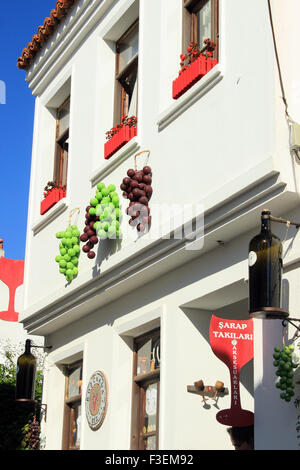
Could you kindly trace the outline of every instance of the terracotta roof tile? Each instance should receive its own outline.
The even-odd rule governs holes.
[[[70,9],[74,4],[78,0],[57,0],[55,9],[51,10],[50,17],[45,18],[43,25],[39,26],[36,34],[32,37],[32,41],[27,44],[27,47],[24,48],[21,57],[18,58],[17,63],[17,67],[20,69],[24,69],[28,68],[32,60],[48,38],[52,35],[56,27],[59,23],[68,13]]]

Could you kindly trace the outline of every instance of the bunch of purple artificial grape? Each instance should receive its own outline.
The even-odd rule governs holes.
[[[152,185],[152,169],[148,166],[144,166],[142,170],[129,169],[126,176],[123,180],[120,188],[123,192],[123,197],[129,200],[129,205],[126,210],[126,214],[130,216],[129,225],[136,228],[138,232],[146,232],[149,230],[151,223],[151,218],[150,214],[149,201],[152,195],[153,190]]]
[[[32,422],[29,422],[28,431],[27,431],[25,436],[27,443],[27,449],[30,450],[39,450],[40,444],[40,433],[41,431],[39,423],[37,421],[33,420]]]
[[[93,250],[94,246],[98,243],[99,240],[96,231],[94,228],[94,223],[100,219],[92,212],[91,214],[90,210],[94,207],[90,205],[86,207],[86,211],[85,226],[83,234],[80,236],[80,240],[85,243],[82,248],[82,251],[87,254],[88,258],[91,259],[95,258],[96,254]]]

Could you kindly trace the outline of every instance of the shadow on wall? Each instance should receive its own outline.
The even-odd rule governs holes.
[[[151,288],[149,288],[150,284],[147,280],[145,273],[140,274],[143,278],[144,285],[134,289],[129,289],[127,293],[121,293],[122,299],[122,303],[117,299],[86,316],[84,320],[80,319],[64,329],[60,334],[59,330],[54,336],[57,347],[64,344],[68,335],[71,341],[104,326],[112,326],[117,319],[156,302],[158,300],[163,301],[164,298],[198,281],[220,272],[233,265],[239,263],[247,258],[247,246],[249,235],[245,234],[245,244],[239,236],[238,246],[233,248],[234,241],[201,256],[197,256],[193,261],[165,273],[159,271],[156,279],[151,281]],[[118,245],[111,249],[109,240],[106,240],[108,245],[106,250],[99,254],[101,261],[107,256],[110,249],[118,250]],[[145,262],[145,255],[143,251],[133,262],[146,267]],[[68,297],[71,303],[77,299],[77,292]],[[130,269],[132,260],[128,259],[126,263],[126,268]],[[104,284],[106,280],[104,275],[103,278],[95,281]],[[243,285],[247,292],[247,288],[243,280],[238,283]],[[121,283],[123,278],[122,276],[117,282]],[[124,273],[124,278],[128,277],[128,273]],[[95,267],[94,276],[98,275]],[[121,265],[120,270],[125,269]],[[101,296],[101,290],[98,295]],[[165,253],[161,255],[164,257]]]
[[[114,254],[120,250],[122,246],[122,239],[108,239],[104,240],[99,240],[99,248],[97,251],[96,263],[94,267],[92,269],[92,274],[93,278],[97,276],[101,273],[101,265],[103,261],[108,259]]]

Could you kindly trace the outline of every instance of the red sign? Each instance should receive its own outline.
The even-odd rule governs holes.
[[[24,268],[24,261],[14,260],[1,257],[0,260],[0,280],[8,286],[9,290],[9,303],[7,311],[0,311],[0,319],[2,320],[16,322],[18,321],[18,314],[15,310],[15,295],[17,287],[23,284]]]
[[[214,353],[220,360],[226,364],[230,371],[231,389],[231,408],[222,410],[217,413],[216,418],[220,423],[229,426],[246,426],[254,424],[254,414],[250,411],[242,409],[240,399],[240,369],[253,358],[253,320],[232,320],[220,318],[213,315],[210,324],[210,344]]]

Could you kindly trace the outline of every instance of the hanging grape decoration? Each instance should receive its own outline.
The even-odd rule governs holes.
[[[276,376],[279,378],[275,385],[280,391],[281,389],[280,397],[287,402],[290,402],[292,397],[294,396],[294,369],[298,367],[298,364],[294,361],[297,360],[293,357],[294,345],[285,346],[284,343],[282,347],[276,346],[274,349],[273,358],[274,360],[273,365],[277,368],[276,372]]]
[[[26,433],[24,439],[22,443],[22,448],[26,450],[39,450],[40,446],[40,434],[41,430],[39,422],[37,421],[35,417],[34,416],[33,421],[29,421],[28,425],[25,426]]]
[[[89,212],[94,206],[90,205],[86,207],[85,222],[85,227],[83,232],[80,237],[80,241],[85,243],[82,248],[82,251],[87,254],[88,259],[92,259],[96,257],[95,251],[93,251],[94,246],[98,243],[98,238],[94,226],[95,222],[99,220],[93,212],[93,211]]]
[[[41,431],[39,423],[34,419],[32,423],[30,423],[30,427],[29,431],[30,435],[29,442],[29,448],[33,450],[37,450],[39,449],[40,441],[40,433]]]
[[[104,183],[101,182],[97,184],[97,191],[95,197],[91,198],[90,205],[86,207],[86,216],[84,233],[80,236],[80,240],[86,244],[82,247],[83,252],[87,253],[88,258],[93,259],[96,255],[93,249],[94,247],[100,240],[120,238],[120,222],[121,214],[119,204],[120,203],[118,194],[115,190],[116,188],[114,184],[110,184],[106,187]]]
[[[67,281],[70,282],[78,275],[78,264],[80,252],[80,232],[76,224],[71,226],[71,218],[74,212],[77,211],[79,212],[79,209],[74,209],[70,214],[69,223],[68,228],[63,232],[57,232],[56,237],[61,240],[59,247],[60,254],[55,259],[59,266],[59,272],[65,276]]]
[[[135,155],[134,164],[135,169],[128,169],[126,178],[124,177],[120,188],[123,192],[123,197],[129,200],[129,205],[126,209],[126,214],[130,216],[129,225],[132,227],[136,227],[137,231],[141,233],[145,233],[149,231],[151,223],[150,209],[149,204],[153,191],[152,184],[152,171],[150,166],[145,165],[142,170],[137,170],[136,157],[147,151],[149,159],[150,150],[146,150]]]
[[[120,206],[120,201],[114,184],[111,184],[105,187],[104,183],[98,183],[96,196],[97,202],[94,208],[96,216],[100,219],[94,224],[94,227],[100,240],[111,239],[117,239],[121,237],[120,226],[121,215]]]

